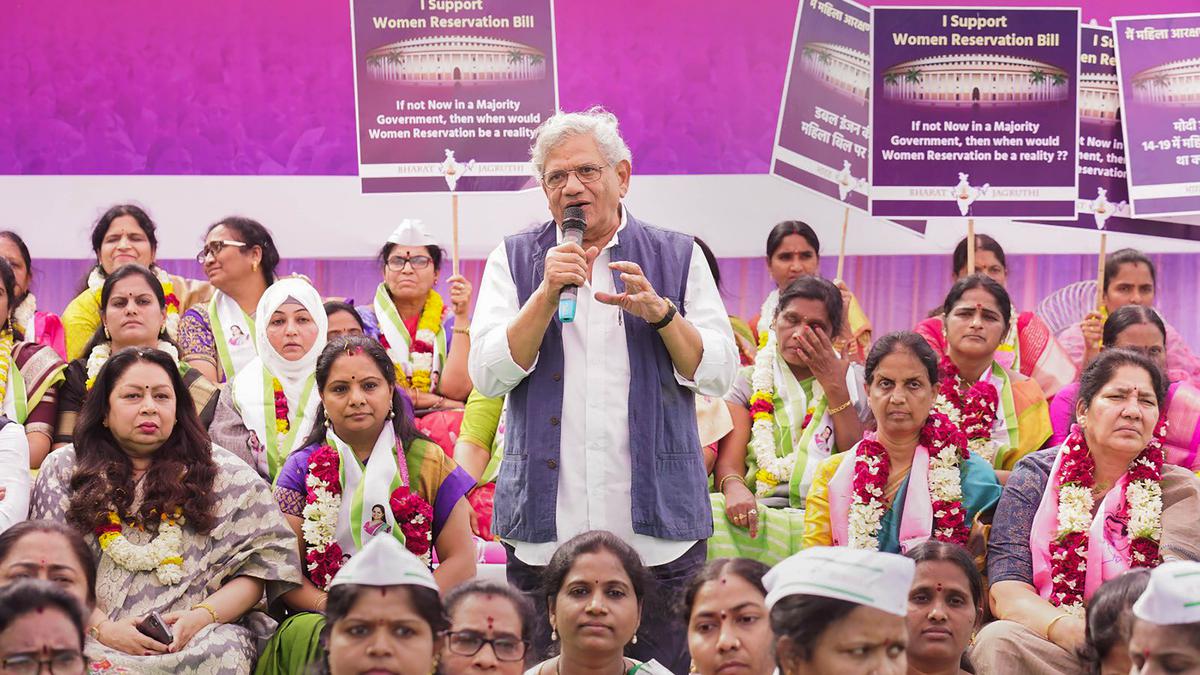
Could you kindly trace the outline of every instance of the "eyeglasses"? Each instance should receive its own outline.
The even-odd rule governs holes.
[[[414,270],[422,270],[428,267],[432,261],[430,257],[422,255],[408,257],[400,256],[396,256],[388,258],[386,264],[387,268],[392,271],[398,272],[403,270],[406,264],[410,264]]]
[[[527,643],[512,637],[500,637],[489,639],[474,631],[448,632],[448,648],[452,653],[463,656],[475,656],[485,645],[490,644],[497,659],[501,661],[518,661],[524,658]]]
[[[207,243],[197,254],[196,257],[197,262],[204,263],[208,256],[217,257],[226,246],[232,246],[238,248],[248,247],[247,243],[239,241],[227,240],[215,240]]]
[[[48,659],[37,658],[30,654],[22,654],[0,659],[0,671],[17,675],[40,675],[43,665],[51,675],[80,675],[86,672],[88,660],[80,651],[66,650],[55,650]]]
[[[599,180],[606,165],[599,165],[585,164],[570,170],[558,170],[543,174],[542,181],[545,186],[551,189],[558,189],[565,186],[571,174],[575,175],[581,183],[588,184]]]

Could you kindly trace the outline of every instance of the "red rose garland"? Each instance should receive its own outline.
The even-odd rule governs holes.
[[[939,365],[941,379],[938,399],[935,403],[935,408],[949,417],[951,422],[957,425],[965,435],[967,445],[990,462],[993,458],[988,450],[994,451],[990,443],[992,431],[998,411],[999,399],[996,387],[983,380],[978,381],[963,391],[961,378],[959,370],[948,357],[944,357]]]
[[[1058,472],[1057,537],[1050,543],[1051,571],[1051,603],[1069,610],[1082,617],[1086,588],[1087,554],[1094,501],[1092,490],[1095,484],[1095,464],[1082,431],[1076,426],[1063,444]],[[1158,540],[1161,536],[1161,477],[1165,458],[1161,441],[1165,433],[1165,421],[1160,420],[1150,441],[1130,466],[1122,516],[1129,518],[1127,527],[1131,548],[1131,566],[1153,568],[1161,562]]]
[[[311,579],[318,588],[326,589],[342,565],[344,553],[336,539],[337,520],[341,505],[342,489],[340,482],[340,457],[337,451],[329,445],[323,445],[313,452],[309,460],[309,474],[306,479],[306,505],[304,511],[303,535],[306,546],[306,560]],[[405,537],[405,546],[411,552],[429,563],[432,541],[433,509],[425,500],[402,484],[393,492],[389,501],[395,520]]]

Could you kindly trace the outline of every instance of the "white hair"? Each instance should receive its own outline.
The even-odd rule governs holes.
[[[530,150],[531,162],[535,175],[540,179],[544,171],[546,158],[550,151],[567,139],[576,135],[589,134],[594,138],[606,162],[614,166],[623,160],[632,163],[631,152],[619,132],[617,117],[599,105],[582,112],[567,112],[559,111],[544,121],[534,132],[533,143]]]

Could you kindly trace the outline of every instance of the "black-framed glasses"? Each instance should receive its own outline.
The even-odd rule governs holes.
[[[474,656],[486,645],[490,644],[497,659],[501,661],[518,661],[523,659],[526,651],[526,642],[511,636],[503,636],[490,639],[475,631],[454,631],[448,633],[448,648],[452,653],[463,656]]]
[[[215,259],[227,245],[241,249],[249,245],[245,242],[230,240],[215,240],[207,243],[197,254],[195,259],[202,264],[210,254]]]
[[[432,261],[431,257],[423,255],[407,256],[394,256],[387,259],[386,265],[389,270],[397,272],[402,271],[406,264],[410,264],[414,270],[422,270],[428,267]]]
[[[39,658],[31,654],[20,654],[0,659],[0,671],[17,675],[39,675],[42,671],[43,665],[51,675],[81,675],[86,672],[88,662],[86,658],[81,652],[73,650],[53,650],[49,658]]]
[[[570,175],[574,174],[582,184],[592,183],[600,179],[603,170],[607,165],[584,164],[569,170],[558,170],[543,174],[542,181],[545,186],[551,189],[558,189],[566,185]]]

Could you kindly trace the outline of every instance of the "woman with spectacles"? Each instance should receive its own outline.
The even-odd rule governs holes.
[[[366,325],[366,333],[383,344],[398,373],[404,376],[400,383],[407,391],[419,419],[418,427],[437,442],[447,453],[451,453],[462,417],[462,410],[473,386],[467,371],[467,359],[470,348],[469,317],[472,285],[458,273],[449,277],[449,303],[434,289],[442,269],[443,251],[419,220],[405,219],[388,238],[377,256],[384,275],[371,305],[357,307]],[[454,321],[452,330],[445,324],[451,315]]]
[[[107,276],[123,265],[137,262],[154,272],[168,301],[167,334],[176,340],[182,313],[193,305],[207,301],[213,292],[211,286],[206,282],[182,278],[168,273],[156,264],[157,240],[155,223],[143,208],[129,204],[120,204],[112,207],[103,214],[92,229],[91,242],[96,258],[96,264],[87,276],[85,288],[69,303],[62,316],[66,337],[67,362],[84,355],[83,350],[100,324],[100,291]]]
[[[83,608],[65,591],[46,581],[29,580],[20,582],[0,590],[0,672],[16,675],[40,675],[43,671],[55,675],[82,675],[88,671],[88,663],[83,654],[84,628]]]
[[[476,579],[453,589],[445,598],[445,610],[451,624],[441,654],[441,675],[468,675],[478,673],[487,673],[497,675],[519,675],[524,671],[529,635],[534,619],[533,609],[526,597],[509,585],[481,579]]]
[[[184,362],[215,382],[224,382],[249,364],[256,356],[254,314],[262,296],[275,279],[275,273],[280,257],[270,232],[255,220],[236,216],[223,219],[209,228],[202,248],[196,257],[216,291],[207,305],[194,307],[185,312],[181,321],[178,340]]]

